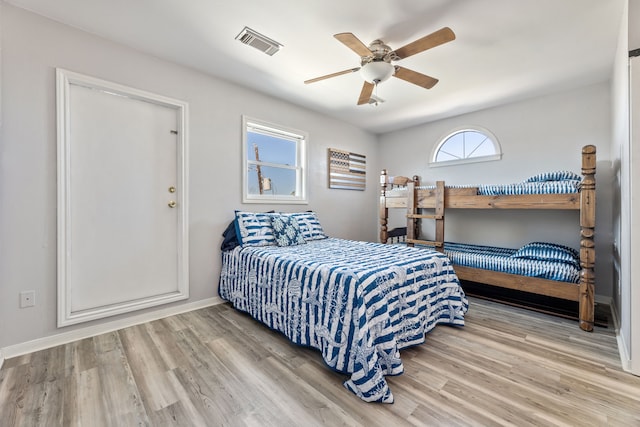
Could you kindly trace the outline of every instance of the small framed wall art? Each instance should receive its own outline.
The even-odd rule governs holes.
[[[329,188],[336,189],[343,189],[364,191],[366,187],[366,156],[332,148],[328,148],[328,182]]]

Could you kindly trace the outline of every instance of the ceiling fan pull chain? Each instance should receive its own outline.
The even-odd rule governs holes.
[[[376,97],[374,105],[377,107],[378,105],[378,98],[379,100],[377,90],[378,86],[378,82],[376,82],[375,85],[375,97]]]

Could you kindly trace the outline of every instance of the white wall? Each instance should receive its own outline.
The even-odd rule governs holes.
[[[570,170],[580,174],[582,146],[593,143],[597,148],[597,163],[596,294],[611,296],[611,245],[612,241],[611,210],[612,171],[610,161],[610,89],[608,83],[601,83],[576,90],[554,94],[512,104],[480,111],[386,134],[380,137],[379,168],[386,168],[390,175],[420,176],[427,183],[442,179],[448,184],[493,184],[518,182],[543,171]],[[579,249],[579,220],[576,212],[549,212],[456,210],[446,212],[446,240],[517,248],[528,242],[537,240],[552,241]],[[498,161],[443,167],[429,168],[428,161],[434,147],[446,134],[459,127],[476,125],[488,129],[496,136],[502,146],[503,158]],[[396,218],[396,223],[390,226],[399,226],[402,221]]]
[[[628,44],[629,50],[633,50],[640,49],[640,28],[638,25],[640,18],[640,3],[636,0],[628,0],[628,16],[627,25],[624,27],[628,29]]]
[[[360,129],[177,65],[153,57],[13,7],[2,4],[2,112],[0,180],[0,348],[49,336],[89,325],[56,329],[56,149],[55,68],[59,67],[189,102],[190,170],[190,299],[188,303],[216,296],[220,261],[221,234],[233,216],[234,209],[257,210],[316,210],[327,233],[337,237],[375,241],[376,229],[377,172],[375,167],[368,167],[367,191],[328,190],[327,185],[327,147],[344,149],[366,155],[369,165],[378,165],[376,137]],[[310,132],[309,205],[298,206],[241,205],[241,118],[242,114]],[[18,293],[23,290],[36,290],[36,307],[18,309]]]

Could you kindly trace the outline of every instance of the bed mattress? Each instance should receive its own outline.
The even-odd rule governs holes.
[[[224,252],[219,291],[221,297],[266,325],[283,333],[294,343],[315,348],[321,351],[325,363],[331,368],[350,376],[344,385],[365,401],[393,402],[393,396],[385,380],[385,375],[398,375],[404,370],[399,350],[425,341],[425,334],[438,324],[463,325],[468,302],[448,257],[437,252],[408,247],[328,238],[294,246],[247,246]]]

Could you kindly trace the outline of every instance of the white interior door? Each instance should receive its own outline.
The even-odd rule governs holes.
[[[186,193],[183,109],[155,96],[119,86],[104,87],[107,82],[77,81],[67,75],[64,87],[65,141],[61,146],[63,201],[58,200],[64,222],[61,226],[63,244],[62,275],[59,285],[59,325],[66,325],[187,298],[188,294],[185,219]]]

